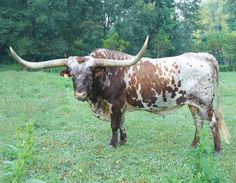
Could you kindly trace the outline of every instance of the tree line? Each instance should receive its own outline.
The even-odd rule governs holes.
[[[232,0],[205,0],[202,2],[199,0],[60,0],[56,1],[48,0],[1,0],[0,13],[0,64],[7,61],[11,62],[9,58],[9,46],[11,46],[23,57],[34,61],[62,57],[67,57],[73,55],[84,55],[89,54],[93,49],[101,47],[123,51],[134,55],[140,48],[146,36],[150,35],[149,47],[146,55],[152,57],[160,57],[177,55],[186,52],[193,51],[197,52],[202,51],[212,53],[218,60],[222,64],[236,64],[236,1]]]

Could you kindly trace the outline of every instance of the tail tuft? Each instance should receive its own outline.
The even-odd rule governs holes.
[[[217,108],[216,113],[218,120],[218,124],[220,136],[222,137],[227,144],[229,144],[230,134],[225,125],[224,120],[222,114],[222,109],[221,98],[219,84],[219,68],[218,63],[216,68],[217,72],[217,77],[216,75],[217,81]]]
[[[219,131],[221,138],[223,138],[226,143],[229,144],[230,134],[226,126],[225,125],[222,114],[221,109],[219,109],[219,111],[217,106],[217,110],[216,114],[218,119],[218,123]]]

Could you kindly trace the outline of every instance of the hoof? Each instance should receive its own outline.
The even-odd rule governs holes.
[[[215,149],[214,152],[215,155],[219,155],[221,153],[221,149],[219,148],[220,149]]]
[[[118,143],[121,145],[125,145],[127,142],[127,140],[122,141],[122,140]]]
[[[197,146],[197,144],[192,144],[191,143],[190,148],[195,149]]]
[[[214,151],[213,155],[217,156],[221,155],[221,151]]]
[[[105,146],[107,147],[105,148],[110,149],[114,149],[116,147],[110,144],[109,144]]]

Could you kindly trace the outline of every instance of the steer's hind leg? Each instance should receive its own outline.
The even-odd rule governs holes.
[[[119,130],[120,128],[120,143],[121,145],[126,144],[127,140],[127,136],[126,131],[124,127],[125,117],[124,119],[124,114],[122,114],[120,125]]]
[[[189,108],[195,123],[195,133],[193,141],[191,145],[192,147],[196,147],[197,145],[200,141],[200,131],[203,125],[203,121],[200,116],[199,113],[199,109],[197,107],[190,105],[189,104]]]
[[[218,119],[213,109],[211,108],[207,111],[208,117],[210,119],[208,119],[210,126],[213,136],[214,142],[214,148],[216,152],[220,152],[221,148],[221,142],[219,130]]]
[[[202,119],[209,121],[209,124],[213,135],[214,143],[214,148],[216,152],[219,152],[221,149],[221,141],[219,131],[218,119],[213,109],[211,104],[210,106],[204,107],[199,111],[199,109],[195,107],[191,106],[189,106],[191,112],[195,121],[196,126],[196,130],[194,139],[192,145],[193,146],[195,147],[200,140],[199,134],[202,126]]]

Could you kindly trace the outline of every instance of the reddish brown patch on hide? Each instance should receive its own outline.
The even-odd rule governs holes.
[[[169,69],[166,66],[162,68],[159,64],[154,65],[154,64],[148,61],[142,61],[136,65],[132,66],[134,74],[131,76],[127,90],[127,102],[134,106],[138,106],[142,107],[141,103],[143,102],[147,104],[149,107],[155,104],[155,103],[158,98],[156,97],[161,97],[164,102],[167,102],[168,100],[167,94],[169,93],[171,98],[175,98],[176,94],[181,86],[181,81],[176,81],[173,69],[177,69],[173,67],[171,67],[171,72],[165,72]],[[142,101],[138,100],[137,92],[140,92],[142,99]],[[139,66],[139,71],[138,69]],[[141,86],[141,91],[140,89]]]

